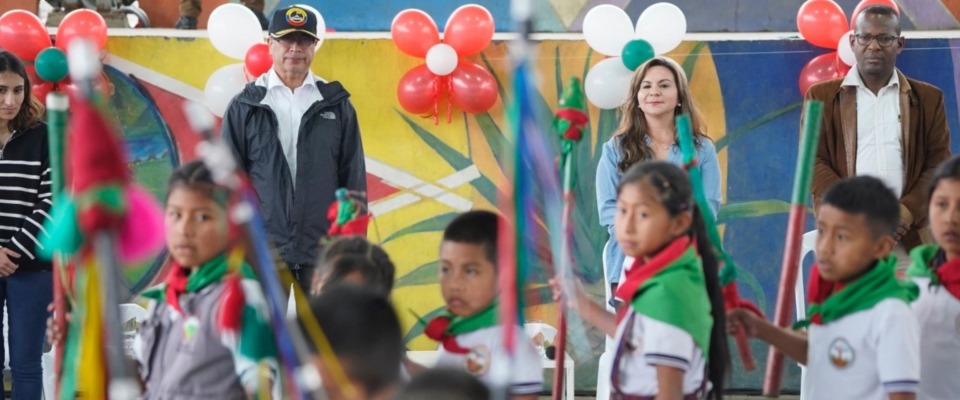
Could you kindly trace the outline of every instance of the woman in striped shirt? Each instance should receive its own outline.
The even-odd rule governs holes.
[[[45,109],[31,94],[31,83],[23,64],[17,57],[6,51],[0,51],[0,247],[0,307],[5,306],[9,322],[9,363],[13,380],[13,398],[40,399],[42,394],[42,375],[41,358],[48,305],[52,298],[51,263],[38,257],[37,251],[46,233],[43,225],[49,217],[51,194],[47,126],[41,121]],[[0,348],[0,362],[4,354]]]

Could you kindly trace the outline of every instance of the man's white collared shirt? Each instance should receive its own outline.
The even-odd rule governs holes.
[[[263,85],[267,87],[267,92],[261,103],[270,107],[276,115],[278,126],[277,136],[279,140],[290,171],[294,187],[296,186],[297,168],[297,145],[301,122],[304,115],[311,105],[323,99],[315,83],[318,79],[309,71],[302,85],[294,90],[286,87],[275,70],[272,69],[261,77]]]
[[[857,114],[857,137],[856,174],[873,176],[880,179],[893,190],[898,199],[902,194],[903,185],[902,133],[898,75],[895,71],[888,83],[876,95],[863,84],[857,69],[853,67],[842,83],[843,86],[855,86],[857,90],[856,106]]]

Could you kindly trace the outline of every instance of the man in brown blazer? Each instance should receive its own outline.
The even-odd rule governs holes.
[[[815,208],[826,190],[840,179],[856,175],[873,175],[884,181],[900,197],[901,223],[895,234],[899,244],[895,250],[902,264],[909,263],[908,251],[926,241],[928,184],[936,167],[950,156],[949,135],[944,106],[944,97],[941,90],[927,83],[908,78],[895,67],[896,59],[903,47],[904,39],[900,34],[899,16],[893,9],[885,6],[869,6],[857,16],[856,29],[849,39],[858,63],[845,77],[814,85],[806,93],[805,100],[818,100],[824,102],[822,130],[815,163],[812,190]]]

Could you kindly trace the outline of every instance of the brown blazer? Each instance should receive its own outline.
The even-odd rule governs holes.
[[[910,213],[914,222],[901,241],[907,251],[924,242],[922,230],[927,226],[928,185],[937,166],[950,157],[949,140],[949,130],[946,120],[943,93],[937,88],[927,83],[907,78],[897,69],[899,81],[902,136],[902,150],[904,175],[903,192],[899,201]],[[842,85],[843,77],[814,85],[806,93],[805,100],[819,100],[823,102],[823,121],[812,181],[812,191],[815,210],[819,205],[821,196],[838,180],[855,175],[857,145],[856,88]]]

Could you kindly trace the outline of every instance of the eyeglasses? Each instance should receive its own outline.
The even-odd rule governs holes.
[[[289,35],[274,39],[285,47],[290,47],[295,43],[301,47],[305,47],[314,45],[318,40],[310,36],[302,35],[304,36],[296,35]]]
[[[894,43],[899,37],[890,35],[881,35],[877,36],[869,35],[855,34],[856,42],[861,46],[869,46],[872,41],[876,40],[878,44],[882,47],[888,47]]]

